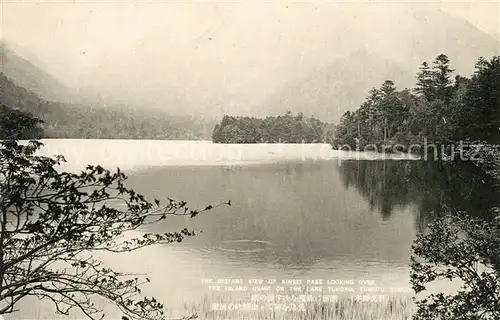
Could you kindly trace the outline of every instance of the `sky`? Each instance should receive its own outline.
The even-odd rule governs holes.
[[[290,78],[299,77],[312,69],[321,67],[336,57],[346,55],[358,30],[369,28],[371,16],[391,18],[391,14],[402,8],[431,7],[467,21],[493,36],[498,37],[500,8],[498,1],[442,1],[397,3],[393,1],[304,1],[297,2],[269,1],[49,1],[44,2],[4,0],[2,6],[1,34],[3,39],[20,47],[25,57],[40,65],[68,86],[123,96],[125,100],[140,96],[156,96],[159,91],[164,95],[159,100],[193,100],[193,92],[197,95],[193,102],[206,100],[213,104],[228,102],[242,105],[254,99],[264,99]]]

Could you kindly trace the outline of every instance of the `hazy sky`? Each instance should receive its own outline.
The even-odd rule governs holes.
[[[162,91],[177,98],[189,100],[194,92],[216,103],[223,101],[243,103],[269,94],[288,78],[304,73],[348,52],[357,28],[351,21],[358,21],[360,28],[366,28],[372,16],[382,16],[391,21],[391,14],[402,8],[431,7],[464,19],[489,34],[498,36],[500,10],[498,1],[413,2],[403,3],[368,1],[302,1],[298,2],[266,1],[79,1],[59,1],[41,2],[4,0],[2,6],[2,35],[4,39],[22,47],[25,52],[37,57],[37,62],[66,84],[73,86],[99,87],[108,92],[135,95],[134,88],[144,94]],[[342,31],[350,27],[351,34]],[[332,33],[325,30],[341,30]]]

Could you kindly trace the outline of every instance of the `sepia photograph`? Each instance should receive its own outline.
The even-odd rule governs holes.
[[[500,0],[415,1],[325,0],[280,1],[276,0],[5,0],[0,3],[0,320],[500,320]]]

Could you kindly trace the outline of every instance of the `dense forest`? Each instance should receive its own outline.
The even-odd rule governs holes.
[[[213,143],[308,143],[331,142],[333,137],[333,125],[321,121],[313,116],[305,117],[301,112],[294,116],[291,112],[287,112],[285,115],[273,117],[267,117],[263,119],[251,117],[234,117],[226,115],[222,118],[221,122],[215,126],[212,136]]]
[[[32,114],[14,109],[12,109],[2,104],[0,107],[0,139],[38,139],[43,136],[43,130],[41,127],[42,121],[34,117]]]
[[[8,109],[31,114],[42,121],[43,137],[50,138],[115,139],[179,139],[183,140],[198,139],[209,139],[214,123],[204,119],[188,116],[182,117],[169,115],[160,111],[149,110],[145,111],[136,109],[113,106],[103,107],[93,107],[86,105],[46,101],[31,91],[17,85],[1,72],[0,77],[0,103],[6,107],[2,112]]]
[[[424,140],[437,145],[446,145],[463,140],[478,141],[482,143],[496,144],[500,143],[500,56],[495,56],[489,61],[483,58],[478,59],[475,73],[469,78],[458,75],[453,77],[454,72],[446,55],[441,54],[430,64],[423,62],[416,76],[416,85],[414,89],[398,90],[394,82],[389,80],[385,81],[380,88],[371,89],[363,104],[354,112],[347,111],[342,117],[335,133],[334,148],[363,149],[369,145],[382,146],[399,144],[407,147],[412,144],[422,144]]]

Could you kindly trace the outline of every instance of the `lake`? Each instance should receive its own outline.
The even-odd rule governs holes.
[[[185,200],[193,208],[230,200],[232,205],[205,212],[193,219],[181,217],[171,218],[146,230],[158,232],[177,231],[185,227],[199,232],[197,236],[188,238],[182,243],[149,248],[130,254],[105,256],[104,260],[117,269],[148,274],[151,283],[145,287],[146,292],[153,294],[168,307],[172,316],[210,297],[227,296],[231,299],[244,299],[250,292],[226,292],[222,283],[222,291],[215,291],[206,283],[223,279],[242,279],[247,284],[248,279],[301,280],[321,279],[338,287],[343,283],[357,291],[366,286],[384,288],[384,293],[410,294],[408,266],[413,239],[445,204],[473,210],[489,207],[496,197],[474,177],[451,175],[434,164],[408,156],[337,151],[324,144],[310,145],[218,145],[202,141],[56,140],[44,140],[45,147],[40,153],[45,155],[64,154],[68,161],[62,169],[75,171],[87,164],[100,164],[108,168],[121,167],[129,174],[128,185],[149,197]],[[24,308],[18,317],[54,318],[52,310],[37,302],[38,308]]]

